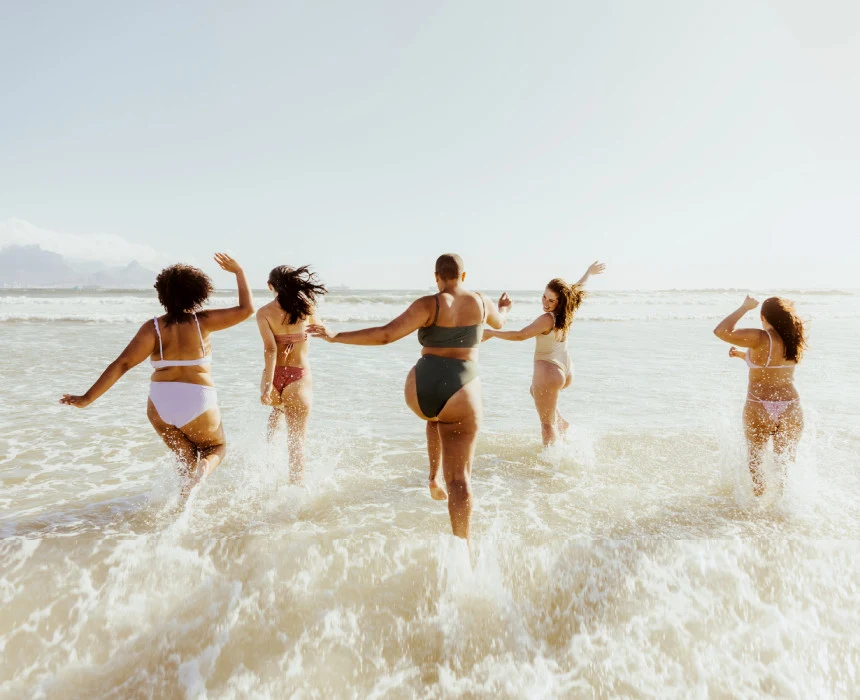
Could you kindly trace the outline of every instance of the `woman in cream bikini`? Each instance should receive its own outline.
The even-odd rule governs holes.
[[[478,377],[477,358],[484,324],[501,329],[511,303],[507,294],[503,294],[497,307],[483,295],[469,291],[463,285],[466,275],[462,260],[458,255],[446,254],[437,258],[435,272],[438,294],[419,298],[401,315],[384,326],[334,334],[319,323],[308,328],[312,334],[329,342],[362,345],[384,345],[400,339],[417,330],[419,343],[423,346],[421,356],[406,378],[405,402],[417,416],[426,421],[427,446],[430,463],[430,494],[436,500],[447,500],[453,535],[469,540],[472,500],[470,480],[472,463],[482,412],[481,385]],[[448,494],[439,482],[440,466],[444,475]]]
[[[484,341],[493,337],[512,341],[521,341],[534,337],[536,341],[532,382],[530,390],[540,419],[543,445],[547,446],[556,442],[569,426],[557,408],[559,393],[572,383],[573,373],[567,345],[568,333],[575,314],[585,297],[583,286],[592,275],[601,274],[605,269],[604,263],[594,262],[577,282],[571,285],[558,277],[549,282],[542,297],[543,314],[530,324],[519,331],[508,331],[484,330]]]
[[[63,394],[61,404],[83,408],[91,404],[109,389],[129,370],[149,358],[153,367],[147,411],[148,418],[156,431],[181,462],[184,479],[182,494],[186,499],[192,488],[216,468],[226,455],[226,444],[215,390],[210,371],[211,361],[210,333],[234,326],[253,314],[251,291],[241,266],[227,254],[217,253],[214,258],[221,268],[236,275],[240,304],[231,308],[199,311],[213,290],[210,278],[198,268],[180,264],[166,268],[160,272],[154,285],[166,313],[144,323],[130,343],[83,396]]]
[[[744,359],[749,368],[748,390],[743,416],[754,495],[761,496],[767,487],[761,472],[762,455],[772,437],[774,453],[784,460],[793,461],[803,428],[803,415],[798,393],[793,383],[794,371],[806,348],[805,328],[790,301],[777,297],[768,298],[761,306],[760,316],[763,330],[751,328],[735,329],[736,325],[745,314],[758,306],[758,301],[747,295],[742,305],[723,320],[714,330],[715,335],[723,341],[747,348],[744,353],[732,346],[728,356]]]
[[[307,327],[317,321],[314,315],[317,297],[328,292],[306,265],[297,269],[287,266],[278,266],[269,273],[268,286],[275,296],[274,300],[259,309],[256,315],[259,330],[263,340],[265,365],[261,382],[261,403],[274,407],[268,422],[268,439],[272,439],[283,416],[287,423],[290,467],[290,483],[301,485],[304,468],[304,444],[309,414],[312,402],[312,384],[309,361]]]

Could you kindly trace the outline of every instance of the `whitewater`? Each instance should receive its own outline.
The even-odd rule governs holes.
[[[486,342],[479,351],[485,415],[473,469],[473,559],[451,533],[446,507],[428,498],[424,426],[404,405],[402,385],[420,350],[414,336],[379,349],[310,342],[315,397],[309,432],[306,488],[289,487],[284,438],[265,444],[266,409],[258,401],[263,348],[253,321],[213,336],[213,367],[228,443],[228,457],[183,510],[177,506],[178,480],[173,463],[145,417],[149,368],[136,367],[93,406],[80,411],[58,405],[61,393],[83,393],[158,306],[154,291],[20,290],[0,290],[0,695],[7,697],[326,697],[349,698],[856,697],[860,661],[860,290],[685,290],[594,292],[579,312],[569,339],[576,379],[559,403],[572,428],[567,444],[542,451],[539,424],[529,393],[533,343]],[[751,496],[741,424],[747,371],[711,331],[747,294],[789,296],[809,325],[810,349],[795,375],[807,426],[783,495]],[[328,295],[319,313],[334,330],[384,323],[428,290],[341,290]],[[540,314],[540,291],[514,291],[509,328],[520,328]],[[233,304],[236,292],[218,292],[214,306]]]

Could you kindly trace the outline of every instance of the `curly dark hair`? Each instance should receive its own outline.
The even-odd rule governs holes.
[[[271,271],[268,280],[277,295],[278,304],[289,318],[289,323],[294,324],[310,315],[316,302],[316,297],[327,294],[327,289],[320,281],[316,273],[310,271],[307,265],[297,268],[284,265],[275,268]]]
[[[197,312],[208,299],[213,291],[212,281],[203,271],[195,267],[183,264],[176,264],[161,270],[156,279],[154,287],[157,291],[159,301],[166,310],[165,323],[168,325],[186,320],[191,313]]]
[[[562,278],[554,278],[547,284],[547,288],[559,295],[558,304],[554,313],[554,329],[564,338],[567,334],[574,317],[576,311],[587,296],[582,286],[576,284],[570,285]]]
[[[785,359],[791,362],[799,362],[807,346],[805,328],[803,322],[797,315],[792,301],[778,297],[770,297],[763,302],[761,308],[761,315],[774,329],[782,339],[785,347]]]

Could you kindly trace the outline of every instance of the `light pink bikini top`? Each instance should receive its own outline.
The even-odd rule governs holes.
[[[193,315],[197,328],[203,357],[197,359],[187,360],[165,360],[163,357],[163,349],[162,338],[157,316],[153,319],[159,342],[160,360],[150,360],[152,368],[159,369],[170,367],[189,366],[203,366],[210,365],[212,360],[211,355],[206,355],[205,347],[198,319],[195,312]]]
[[[750,357],[750,349],[748,348],[744,356],[745,361],[749,368],[754,369],[761,369],[770,368],[774,369],[785,368],[791,368],[796,367],[796,363],[785,364],[781,365],[770,365],[773,344],[772,341],[772,337],[769,331],[766,331],[769,342],[769,350],[766,364],[762,366],[754,364]]]

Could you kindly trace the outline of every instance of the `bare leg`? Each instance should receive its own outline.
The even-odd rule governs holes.
[[[427,447],[430,467],[429,480],[429,486],[430,494],[433,499],[442,501],[447,500],[448,496],[444,488],[440,482],[439,475],[442,462],[442,454],[441,437],[439,431],[439,424],[434,421],[427,421],[426,426]]]
[[[289,479],[290,485],[303,485],[303,479],[305,463],[304,456],[304,448],[313,395],[310,374],[306,374],[303,378],[289,385],[283,390],[281,400],[288,431]]]
[[[756,497],[764,495],[766,486],[761,469],[762,456],[767,444],[770,434],[770,420],[763,406],[747,400],[744,411],[744,426],[748,449],[748,465],[753,485],[753,492]]]
[[[448,506],[453,535],[469,540],[472,505],[471,476],[471,466],[477,440],[478,427],[475,421],[466,419],[455,423],[439,423],[439,429],[442,445],[443,465],[449,497]]]
[[[166,423],[161,418],[150,399],[147,409],[148,419],[167,445],[177,456],[181,465],[180,474],[183,478],[181,501],[185,502],[190,494],[191,490],[215,469],[226,456],[226,442],[220,419],[220,410],[216,408],[210,409],[180,429]]]
[[[272,410],[269,416],[267,426],[267,439],[270,443],[277,433],[282,423],[282,419],[284,415],[284,411],[278,406],[272,408]]]
[[[796,458],[798,444],[801,437],[804,425],[803,412],[800,404],[796,402],[786,410],[780,419],[773,437],[774,451],[777,457],[782,471],[780,488],[784,488],[788,465],[794,462]]]
[[[534,370],[531,391],[541,424],[542,440],[544,447],[553,444],[559,439],[559,432],[558,421],[560,417],[557,407],[559,393],[565,384],[566,376],[555,364],[539,360],[534,362]]]

